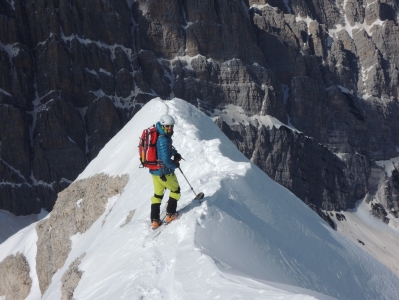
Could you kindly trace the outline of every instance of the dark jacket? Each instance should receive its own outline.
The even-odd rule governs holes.
[[[176,168],[176,164],[173,161],[171,157],[177,154],[176,149],[172,145],[172,135],[168,135],[162,128],[162,125],[157,121],[156,126],[159,135],[156,146],[157,148],[157,155],[158,159],[162,160],[163,164],[164,164],[163,168],[156,170],[150,170],[150,173],[158,176],[170,174],[174,172]]]

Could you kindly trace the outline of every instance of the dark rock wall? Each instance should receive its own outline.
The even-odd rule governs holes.
[[[286,1],[264,0],[209,0],[205,1],[123,0],[107,1],[81,0],[15,1],[0,0],[0,207],[19,215],[37,212],[43,207],[51,211],[58,192],[67,187],[104,146],[149,99],[159,96],[165,99],[180,97],[213,116],[229,104],[242,107],[247,116],[271,115],[286,124],[291,123],[299,132],[282,127],[267,128],[258,124],[229,126],[219,118],[216,122],[242,152],[274,179],[291,190],[305,202],[327,210],[350,208],[368,193],[379,191],[379,180],[370,180],[376,166],[373,162],[398,156],[399,126],[398,96],[399,32],[396,2],[389,0],[363,1],[297,0]]]
[[[16,1],[10,2],[5,0],[0,2],[0,161],[0,208],[19,214],[38,213],[41,208],[52,210],[57,193],[69,185],[108,141],[122,128],[147,97],[134,93],[135,87],[133,71],[139,68],[133,45],[133,19],[126,1]]]
[[[377,187],[378,183],[369,185],[368,179],[371,175],[372,163],[369,159],[359,154],[353,155],[348,154],[338,157],[323,145],[313,138],[307,137],[302,133],[298,133],[284,126],[278,128],[274,127],[270,129],[264,126],[257,128],[251,125],[230,127],[219,118],[214,121],[247,157],[263,170],[273,179],[292,191],[308,205],[312,204],[325,210],[344,210],[355,207],[356,201],[364,197],[372,185]]]

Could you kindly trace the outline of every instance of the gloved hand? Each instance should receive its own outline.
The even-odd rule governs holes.
[[[176,163],[179,162],[182,158],[180,154],[178,153],[174,155],[174,159],[172,160]]]

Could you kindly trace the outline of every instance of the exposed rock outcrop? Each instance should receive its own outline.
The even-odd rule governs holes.
[[[66,189],[59,193],[56,204],[49,218],[41,221],[35,226],[38,234],[36,263],[40,289],[43,294],[51,282],[52,277],[56,271],[63,266],[71,249],[72,244],[70,237],[78,232],[83,233],[87,231],[92,225],[105,211],[106,205],[109,198],[121,193],[128,181],[128,175],[113,177],[103,174],[99,174],[87,179],[80,180],[73,183]]]
[[[295,132],[284,126],[269,129],[263,126],[259,128],[250,125],[237,127],[235,131],[231,130],[221,119],[217,119],[216,123],[235,143],[241,151],[273,179],[292,191],[308,205],[312,204],[324,210],[344,210],[355,207],[356,201],[364,197],[370,188],[368,181],[371,173],[372,164],[366,157],[359,155],[345,155],[340,158],[314,139]],[[242,139],[243,136],[252,138]],[[374,184],[376,190],[378,183]]]
[[[21,300],[26,299],[30,292],[32,285],[32,281],[29,274],[30,272],[30,268],[25,256],[20,253],[15,254],[17,255],[11,255],[5,258],[0,264],[0,297],[3,296],[8,300]]]
[[[397,218],[399,217],[399,173],[397,168],[395,167],[390,176],[385,179],[380,181],[378,186],[378,190],[373,194],[373,197],[367,197],[368,202],[371,202],[371,210],[373,215],[388,223],[390,218],[394,217]]]
[[[79,266],[82,260],[86,253],[83,253],[83,254],[72,262],[69,267],[67,271],[63,274],[62,278],[61,291],[62,292],[61,299],[64,300],[72,300],[74,291],[78,284],[83,274],[83,271],[79,270]]]
[[[325,212],[321,209],[313,204],[309,204],[309,207],[321,217],[330,227],[336,230],[336,225],[328,213],[329,212]]]
[[[374,204],[375,203],[371,203],[371,214],[380,219],[384,222],[388,224],[389,223],[389,219],[387,217],[387,213],[382,204],[378,203]]]
[[[124,223],[120,225],[121,228],[130,223],[130,222],[134,216],[136,211],[137,210],[131,210],[128,215],[127,215]]]

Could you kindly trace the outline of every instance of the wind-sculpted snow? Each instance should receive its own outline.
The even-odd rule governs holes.
[[[135,223],[144,231],[145,225],[141,222],[148,219],[149,201],[152,191],[150,179],[136,170],[138,163],[137,150],[133,139],[138,137],[142,129],[156,122],[158,117],[167,112],[177,119],[174,138],[176,147],[186,160],[182,162],[182,168],[197,191],[203,191],[206,196],[203,205],[191,204],[180,220],[170,226],[154,241],[136,241],[149,250],[137,256],[145,255],[142,264],[135,265],[134,269],[143,269],[130,279],[142,286],[143,296],[152,291],[151,287],[163,285],[141,280],[141,275],[153,272],[168,278],[175,267],[174,281],[184,287],[189,281],[187,277],[198,276],[198,283],[191,283],[198,287],[213,276],[204,275],[206,268],[194,262],[205,253],[223,272],[264,281],[301,287],[344,299],[362,298],[367,299],[383,299],[395,292],[398,279],[372,258],[333,231],[312,211],[291,193],[274,182],[244,157],[216,127],[209,118],[185,102],[178,100],[167,102],[154,100],[142,109],[137,115],[100,153],[98,158],[78,178],[84,178],[100,172],[111,174],[128,173],[132,179],[126,186],[126,194],[135,195],[129,199],[129,207],[124,207],[124,215],[133,209],[137,209],[132,223],[124,227],[131,230],[131,236],[135,236],[136,229],[132,228]],[[183,178],[177,173],[184,192],[179,207],[184,206],[193,195]],[[124,216],[120,217],[120,222],[124,222]],[[191,248],[191,254],[184,253]],[[146,265],[153,265],[146,271]],[[104,158],[113,159],[111,163]],[[157,291],[162,294],[162,289]]]
[[[72,288],[67,289],[68,295],[76,299],[331,299],[394,299],[399,293],[399,279],[367,253],[333,230],[297,197],[273,181],[242,154],[207,116],[183,100],[162,101],[158,98],[151,101],[106,145],[78,178],[77,182],[86,181],[101,174],[112,177],[127,174],[129,179],[120,195],[108,197],[102,214],[84,231],[76,232],[70,239],[70,249],[62,264],[55,269],[42,299],[60,299],[64,293],[62,287],[66,278],[71,278]],[[182,213],[179,219],[164,227],[158,236],[152,237],[149,223],[150,199],[153,194],[152,180],[147,170],[139,168],[137,145],[141,131],[153,124],[166,112],[176,119],[174,145],[184,158],[180,166],[196,193],[204,191],[205,197],[202,202],[192,201],[194,194],[181,174],[177,172],[182,194],[177,207]],[[8,244],[16,242],[16,236],[0,245],[0,250],[17,251]],[[27,299],[33,299],[39,288],[37,280],[33,280],[32,292]],[[85,203],[73,196],[70,200],[75,208]],[[49,218],[57,226],[54,210]],[[32,269],[36,261],[28,259]],[[55,242],[51,236],[48,243]],[[166,205],[164,199],[161,209]]]

